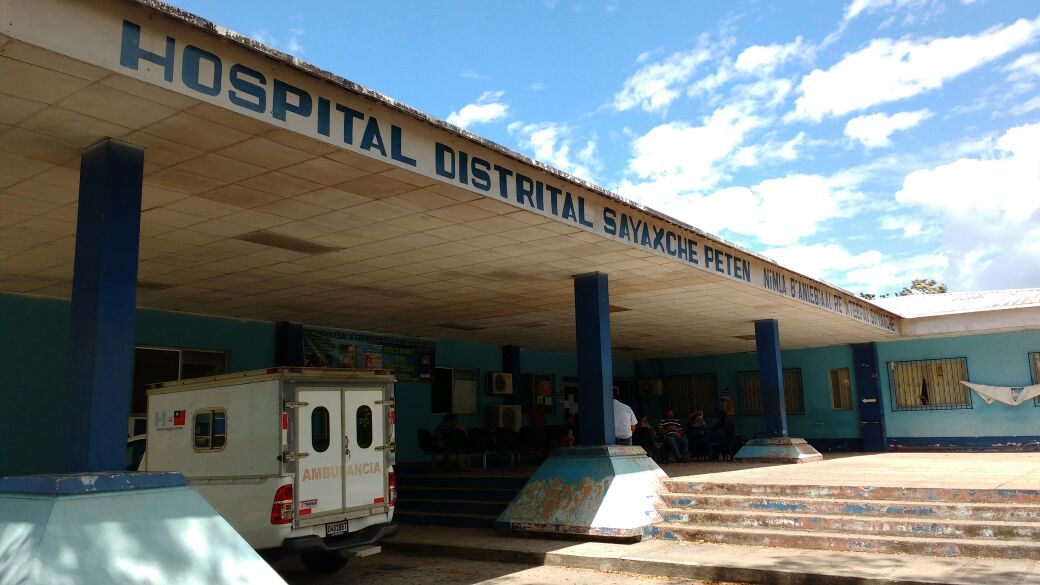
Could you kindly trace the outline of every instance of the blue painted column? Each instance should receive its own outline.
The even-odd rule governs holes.
[[[130,405],[134,349],[134,327],[144,152],[140,147],[107,138],[82,151],[75,256],[68,347],[68,359],[63,441],[66,445],[65,466],[68,471],[91,472],[121,470],[125,464],[127,422]]]
[[[585,446],[600,445],[611,445],[615,443],[612,385],[612,362],[609,311],[608,279],[606,274],[597,272],[574,276],[577,352],[579,387],[580,417],[580,443]]]
[[[856,395],[860,402],[858,410],[860,418],[861,437],[863,442],[863,452],[887,452],[888,443],[884,415],[883,399],[880,384],[880,375],[876,344],[872,342],[851,345],[855,370]]]
[[[788,437],[784,396],[783,377],[780,349],[778,321],[774,319],[754,321],[761,397],[766,437]]]

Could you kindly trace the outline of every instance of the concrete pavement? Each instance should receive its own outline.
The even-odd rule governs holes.
[[[420,526],[403,526],[398,536],[384,543],[384,548],[410,554],[445,555],[455,558],[491,560],[538,565],[626,572],[648,576],[781,585],[835,584],[868,585],[1040,585],[1040,563],[1026,560],[1005,560],[966,558],[947,558],[741,546],[655,540],[631,544],[621,544],[535,538],[503,534],[492,530],[462,529]]]

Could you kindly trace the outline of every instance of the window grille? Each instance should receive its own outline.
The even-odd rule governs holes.
[[[742,414],[749,415],[758,415],[763,414],[759,376],[759,372],[743,372],[738,374],[738,379],[742,401]],[[783,375],[785,410],[787,414],[804,414],[804,402],[801,369],[783,369]]]
[[[837,410],[852,410],[852,403],[850,373],[848,368],[837,368],[830,370],[830,382],[832,405],[832,409]]]
[[[966,357],[894,362],[889,362],[890,383],[895,410],[929,410],[968,409],[972,407],[969,389],[960,382],[968,380]]]
[[[684,418],[691,412],[702,409],[706,415],[713,415],[718,411],[719,407],[716,378],[716,374],[701,374],[699,375],[670,378],[664,379],[664,399],[666,407],[675,411],[677,417]]]

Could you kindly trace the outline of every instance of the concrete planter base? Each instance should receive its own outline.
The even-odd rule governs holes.
[[[642,448],[637,446],[596,446],[557,449],[541,466],[496,521],[496,528],[519,532],[590,536],[600,539],[637,540],[655,535],[654,525],[662,520],[657,508],[661,505],[659,493],[667,476]]]
[[[737,453],[734,457],[734,461],[745,462],[788,463],[805,463],[823,460],[823,456],[804,439],[783,437],[753,439],[747,442]]]
[[[143,583],[185,583],[286,585],[282,579],[212,507],[176,473],[117,473],[0,477],[0,584],[49,585],[63,582],[90,585],[139,585]]]

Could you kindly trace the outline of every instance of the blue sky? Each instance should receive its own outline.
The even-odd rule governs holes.
[[[765,255],[795,269],[857,292],[891,293],[919,277],[937,278],[955,291],[1040,287],[1040,3],[1030,0],[884,0],[745,2],[579,2],[563,0],[516,2],[304,2],[176,0],[176,5],[448,121]]]

